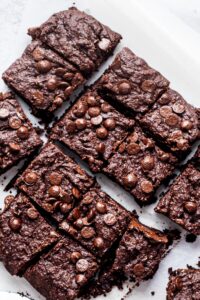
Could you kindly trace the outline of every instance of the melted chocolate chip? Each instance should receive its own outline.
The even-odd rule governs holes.
[[[96,116],[100,115],[100,108],[97,106],[92,106],[94,107],[90,107],[88,110],[88,114],[92,117],[98,117]]]
[[[193,214],[197,211],[197,206],[196,202],[188,201],[186,203],[185,201],[184,207],[185,209],[188,213]]]
[[[108,135],[108,132],[106,128],[102,127],[101,127],[97,129],[96,132],[98,138],[102,139],[106,139]]]
[[[82,273],[87,271],[89,267],[89,264],[87,260],[85,259],[79,259],[76,264],[76,269],[77,271]]]
[[[45,73],[49,72],[52,67],[51,62],[47,60],[42,60],[36,63],[36,68],[39,73]]]
[[[52,172],[49,176],[49,180],[52,186],[53,185],[57,185],[57,186],[61,184],[63,176],[59,173],[57,172]]]
[[[151,182],[147,180],[143,180],[145,181],[142,181],[141,186],[141,188],[143,192],[148,194],[152,192],[153,190],[153,186]]]
[[[96,151],[101,154],[103,154],[105,151],[105,144],[104,143],[100,143],[96,145]]]
[[[110,130],[110,131],[115,129],[116,125],[115,119],[113,118],[109,118],[105,120],[104,123],[103,123],[106,129]]]
[[[129,173],[128,175],[124,177],[123,181],[125,186],[130,188],[134,187],[137,183],[138,180],[136,175],[133,173]]]
[[[21,219],[16,217],[12,217],[9,221],[9,225],[10,229],[16,232],[17,232],[21,229],[22,225]]]
[[[128,154],[130,155],[134,155],[140,152],[140,145],[139,145],[135,143],[131,143],[127,145],[126,149]]]
[[[13,129],[19,129],[22,123],[20,119],[17,117],[11,117],[9,120],[9,126]]]
[[[70,258],[73,263],[76,263],[79,259],[80,261],[80,259],[82,256],[80,252],[74,251],[73,253],[72,251]]]
[[[123,82],[119,84],[118,89],[120,94],[125,95],[129,94],[131,90],[131,85],[127,82]]]
[[[81,118],[80,118],[76,120],[75,123],[76,127],[78,130],[82,130],[86,128],[87,122],[85,119]]]
[[[61,191],[60,186],[55,185],[53,186],[48,189],[48,193],[51,197],[55,197],[55,198],[59,197],[60,191]]]
[[[145,270],[145,269],[142,263],[140,263],[136,264],[133,268],[133,271],[136,276],[142,276],[144,274]]]
[[[35,208],[29,208],[27,211],[27,216],[32,220],[33,220],[37,219],[39,215]]]
[[[148,155],[146,156],[145,156],[141,163],[143,169],[146,170],[152,170],[154,166],[154,157]]]
[[[91,227],[84,227],[81,231],[81,236],[86,239],[91,239],[95,234],[95,232],[93,228]]]
[[[25,183],[29,185],[33,185],[35,182],[36,184],[36,182],[38,178],[36,173],[34,172],[29,172],[25,174],[24,179]]]
[[[110,213],[109,213],[104,216],[104,220],[105,224],[109,226],[113,226],[117,221],[117,220],[114,214]]]
[[[107,212],[107,208],[106,204],[102,203],[104,202],[98,201],[96,205],[96,209],[99,213],[104,214]]]
[[[104,240],[100,237],[96,237],[98,238],[95,238],[93,243],[95,248],[101,249],[102,247],[103,249],[104,244]]]
[[[21,149],[20,145],[16,143],[9,143],[9,147],[12,152],[19,152]]]
[[[17,131],[17,136],[21,139],[27,139],[29,136],[29,129],[25,126],[21,126]]]

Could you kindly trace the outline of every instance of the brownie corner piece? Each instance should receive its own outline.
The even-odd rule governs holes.
[[[32,108],[34,114],[46,120],[48,118],[52,117],[54,111],[61,106],[64,101],[68,100],[73,91],[86,81],[85,79],[78,69],[64,59],[39,40],[35,40],[28,45],[21,57],[14,62],[3,74],[4,81],[22,97]]]
[[[167,192],[159,201],[155,209],[155,211],[164,215],[188,231],[196,235],[200,235],[200,217],[199,219],[200,211],[200,172],[196,165],[197,165],[193,159],[185,168],[175,180],[169,188]]]
[[[94,184],[94,179],[89,175],[73,160],[52,143],[48,142],[42,149],[37,157],[30,163],[28,167],[21,175],[16,182],[16,186],[27,195],[54,219],[59,222],[68,214],[76,203],[79,202],[84,193],[86,193],[90,187]]]
[[[195,269],[191,268],[189,269],[179,269],[172,271],[170,275],[169,280],[167,287],[167,300],[184,299],[193,299],[197,300],[200,299],[200,269]]]
[[[8,271],[13,275],[21,275],[29,264],[40,254],[59,239],[59,234],[55,231],[53,227],[49,225],[34,207],[26,196],[20,193],[15,197],[10,195],[5,198],[5,207],[3,211],[0,215],[0,259],[4,264]]]
[[[94,256],[75,241],[68,237],[61,240],[48,254],[42,256],[38,262],[27,270],[24,276],[31,284],[35,288],[45,297],[50,300],[66,300],[64,299],[72,300],[76,298],[79,294],[82,287],[88,283],[89,281],[95,274],[98,269],[98,264]]]
[[[99,67],[102,62],[106,60],[106,58],[112,54],[115,48],[121,39],[121,35],[113,31],[108,27],[104,25],[91,16],[81,11],[74,7],[67,10],[56,13],[53,15],[44,23],[39,27],[29,29],[29,34],[34,38],[38,38],[54,50],[61,54],[66,59],[75,65],[87,76]]]
[[[10,92],[5,93],[0,93],[0,173],[4,172],[18,163],[21,159],[26,158],[35,151],[42,145],[42,141],[31,123],[26,116],[19,103],[15,98],[14,94]]]
[[[113,62],[110,67],[106,70],[104,74],[101,78],[99,88],[100,92],[107,97],[113,102],[120,105],[123,109],[124,107],[134,114],[137,113],[145,113],[159,97],[168,87],[169,83],[167,79],[163,77],[160,73],[152,68],[141,58],[136,55],[128,48],[123,48],[122,51],[117,54]]]
[[[82,159],[86,161],[93,172],[98,172],[102,169],[106,162],[116,149],[120,143],[124,140],[133,127],[135,121],[126,117],[119,112],[100,96],[97,94],[97,85],[95,85],[82,95],[66,113],[54,126],[52,129],[50,137],[54,140],[58,140],[76,152]]]
[[[114,243],[120,239],[127,227],[130,220],[131,214],[127,210],[98,188],[93,188],[86,194],[84,196],[80,203],[77,207],[73,209],[69,216],[60,224],[60,228],[65,231],[84,246],[96,256],[99,257],[103,257],[110,249]]]

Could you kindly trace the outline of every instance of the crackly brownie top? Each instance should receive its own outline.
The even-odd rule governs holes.
[[[86,192],[93,183],[93,179],[77,164],[70,158],[66,155],[56,146],[48,142],[37,157],[32,162],[17,181],[16,185],[24,192],[40,205],[44,209],[52,215],[57,221],[61,221],[64,216],[71,210],[75,202],[81,198],[82,194]]]
[[[163,214],[168,216],[172,220],[183,227],[187,230],[194,234],[199,235],[200,233],[200,171],[194,166],[197,164],[189,164],[181,174],[177,178],[169,189],[169,190],[159,202],[155,210],[155,211]]]
[[[135,126],[133,133],[125,139],[116,152],[111,158],[108,165],[104,170],[108,175],[112,177],[133,194],[140,203],[144,203],[150,201],[156,189],[161,183],[165,179],[173,173],[176,163],[176,158],[171,154],[160,149],[151,138],[147,138],[145,134],[144,134],[139,126]]]
[[[21,58],[18,59],[4,72],[3,77],[7,84],[16,90],[33,108],[33,109],[53,111],[61,105],[72,93],[76,88],[82,84],[85,80],[77,68],[72,65],[56,53],[39,41],[35,40],[26,48]]]
[[[161,260],[165,255],[170,243],[169,242],[168,236],[159,231],[155,229],[150,228],[140,223],[137,219],[133,218],[130,223],[128,229],[125,233],[122,239],[116,252],[116,257],[112,269],[114,272],[118,272],[139,282],[150,278],[153,276],[157,269]]]
[[[9,93],[0,93],[0,172],[9,167],[14,165],[18,160],[27,156],[35,150],[40,146],[42,142],[29,120],[28,120],[21,107],[17,100],[15,99],[13,94],[8,92]]]
[[[44,23],[40,27],[29,29],[29,33],[34,38],[38,38],[40,39],[81,69],[81,70],[87,74],[91,73],[94,70],[105,60],[108,55],[110,55],[122,37],[113,31],[108,27],[102,24],[90,15],[80,11],[74,7],[72,7],[67,10],[54,14]]]
[[[58,240],[59,235],[55,232],[54,228],[50,226],[36,210],[25,195],[20,194],[15,197],[10,195],[5,198],[5,207],[3,211],[0,215],[0,260],[3,262],[10,273],[15,275],[21,273],[36,255]]]
[[[57,139],[63,142],[78,153],[81,157],[87,161],[92,170],[96,172],[100,170],[105,160],[107,160],[116,149],[120,143],[127,135],[129,130],[133,127],[134,121],[125,117],[100,97],[94,87],[93,89],[85,93],[53,128],[51,136],[53,139]]]
[[[130,217],[130,213],[124,208],[99,189],[95,188],[87,193],[83,198],[80,203],[61,224],[61,228],[66,231],[96,255],[102,257],[105,253],[112,245],[116,240],[120,238],[125,230],[128,224]]]
[[[134,54],[129,48],[124,48],[116,57],[114,61],[109,68],[104,74],[101,79],[99,88],[109,97],[114,101],[116,101],[132,111],[133,113],[138,112],[142,113],[147,111],[149,108],[166,89],[168,87],[169,83],[160,73],[152,68],[142,59]]]
[[[98,268],[97,262],[93,255],[92,255],[80,245],[70,238],[66,237],[61,240],[47,255],[43,255],[39,261],[35,265],[28,269],[25,274],[25,278],[42,294],[49,300],[71,300],[75,299],[78,295],[80,288],[87,283],[90,278],[94,275]]]
[[[200,270],[198,269],[180,269],[173,271],[170,275],[169,282],[167,288],[167,300],[188,300],[192,299],[196,300],[200,299]]]
[[[155,103],[150,111],[141,119],[141,123],[153,134],[159,138],[159,140],[169,147],[173,151],[184,151],[188,150],[193,142],[197,139],[199,135],[198,120],[198,116],[195,108],[184,100],[182,96],[173,90],[169,89],[168,91],[161,96],[159,100]]]

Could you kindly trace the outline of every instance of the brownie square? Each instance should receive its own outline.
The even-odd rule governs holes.
[[[130,213],[118,203],[112,199],[106,194],[97,188],[93,188],[86,194],[84,196],[79,205],[75,208],[72,211],[66,219],[61,223],[60,228],[67,232],[67,233],[71,235],[96,256],[103,257],[106,252],[110,249],[114,242],[118,240],[122,236],[128,225],[130,218]]]
[[[156,212],[161,213],[165,215],[170,219],[181,226],[188,231],[196,235],[200,235],[200,180],[199,161],[197,164],[197,157],[200,151],[198,151],[194,161],[188,164],[178,177],[176,179],[170,187],[168,191],[160,200],[155,209]]]
[[[135,55],[131,50],[127,48],[123,48],[121,52],[117,54],[114,61],[108,69],[101,78],[99,88],[105,96],[109,97],[112,102],[117,104],[128,109],[128,112],[137,113],[142,113],[146,112],[159,97],[167,88],[169,84],[168,80],[162,76],[159,72],[150,67],[143,59]]]
[[[109,158],[123,140],[128,134],[134,124],[134,120],[129,119],[122,115],[118,111],[99,96],[94,85],[94,88],[86,92],[67,112],[59,122],[55,124],[52,130],[51,137],[52,139],[60,141],[78,153],[82,159],[86,161],[94,172],[100,171]]]
[[[3,211],[0,215],[0,259],[4,264],[8,271],[13,275],[21,275],[22,273],[38,255],[58,240],[59,236],[55,231],[44,219],[33,206],[27,197],[20,193],[15,198],[10,195],[5,198],[5,207]]]
[[[26,158],[39,148],[42,143],[40,138],[33,127],[30,121],[29,121],[17,100],[15,99],[13,94],[9,92],[5,93],[0,93],[0,173],[4,172],[11,167],[17,164],[21,159]]]
[[[107,57],[111,55],[113,51],[121,39],[120,35],[101,23],[91,16],[85,13],[80,11],[76,7],[72,7],[67,10],[54,14],[44,23],[39,27],[29,29],[29,33],[34,39],[38,38],[41,40],[54,50],[61,54],[69,61],[78,67],[84,74],[89,75],[99,67],[102,62],[106,60]]]
[[[169,282],[167,288],[167,300],[188,300],[192,299],[196,300],[200,299],[200,270],[198,269],[179,269],[172,272],[171,273],[169,278]]]
[[[4,81],[20,95],[32,108],[34,114],[44,118],[50,117],[52,112],[62,105],[63,101],[68,100],[70,96],[77,87],[84,83],[85,79],[79,70],[45,45],[36,39],[26,48],[22,56],[18,59],[4,72],[3,77]]]
[[[185,101],[182,96],[172,89],[168,89],[153,106],[151,110],[146,113],[140,121],[143,126],[162,143],[166,146],[172,151],[178,154],[184,153],[186,151],[190,150],[192,145],[199,137],[199,123],[197,111],[194,107]]]
[[[153,140],[145,135],[139,126],[136,125],[133,132],[121,144],[113,156],[109,160],[108,166],[104,168],[104,172],[120,184],[133,195],[140,204],[149,203],[153,198],[156,188],[173,173],[177,160],[171,153],[161,150]]]
[[[31,284],[35,288],[45,297],[49,300],[71,300],[75,299],[78,295],[80,290],[94,275],[98,268],[97,262],[93,255],[92,255],[80,245],[70,238],[66,237],[67,238],[61,240],[48,254],[42,256],[38,262],[27,270],[24,276]]]
[[[84,193],[92,186],[94,182],[93,178],[86,173],[83,169],[70,158],[61,151],[58,147],[51,143],[47,143],[39,154],[31,163],[28,167],[18,179],[16,183],[17,187],[31,198],[53,218],[59,222],[66,216],[73,207],[81,198]]]

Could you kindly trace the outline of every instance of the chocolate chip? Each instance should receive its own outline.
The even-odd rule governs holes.
[[[191,122],[188,120],[183,120],[181,123],[181,128],[184,130],[190,130],[193,126],[192,122]]]
[[[81,232],[81,236],[86,239],[91,239],[95,234],[95,232],[93,228],[91,227],[86,227],[82,228]]]
[[[64,76],[64,75],[66,71],[64,68],[60,67],[58,67],[55,71],[55,75],[58,76]]]
[[[96,106],[98,103],[94,96],[88,96],[86,100],[89,106]]]
[[[68,86],[65,90],[64,93],[66,97],[68,97],[72,94],[73,90],[73,87],[72,86]]]
[[[52,67],[52,65],[50,61],[46,60],[42,60],[36,63],[36,68],[39,73],[45,73],[49,72]]]
[[[104,123],[103,123],[106,129],[110,130],[110,131],[115,129],[116,125],[115,119],[113,118],[109,118],[105,120]]]
[[[40,91],[34,91],[32,94],[33,97],[36,103],[36,105],[42,105],[44,101],[44,96],[42,92]]]
[[[106,204],[102,203],[104,202],[98,201],[96,205],[96,209],[99,213],[104,214],[107,212],[107,208]]]
[[[165,120],[165,121],[168,125],[173,127],[177,125],[179,121],[178,117],[174,114],[173,113],[169,115],[168,115]]]
[[[102,127],[101,127],[97,129],[96,132],[97,137],[101,139],[106,139],[108,135],[108,132],[106,128]]]
[[[29,129],[25,126],[21,126],[17,131],[17,135],[20,139],[24,139],[23,140],[28,138],[29,136]]]
[[[101,106],[101,110],[103,113],[107,113],[111,111],[111,106],[110,105],[106,103],[102,103]]]
[[[82,82],[83,84],[84,78],[81,74],[77,72],[74,76],[72,80],[72,85],[75,85],[76,86],[81,84]]]
[[[69,80],[69,81],[73,79],[74,77],[74,73],[70,72],[66,72],[63,76],[63,77],[65,80]]]
[[[11,117],[9,120],[9,125],[12,129],[16,129],[20,128],[21,124],[22,124],[21,120],[17,117]]]
[[[76,280],[77,284],[82,285],[84,285],[85,284],[87,280],[85,276],[83,274],[80,274],[76,275]]]
[[[172,112],[172,110],[170,106],[162,106],[159,110],[160,115],[165,118],[167,118]]]
[[[35,184],[38,178],[37,174],[34,172],[29,172],[25,174],[24,179],[25,183],[29,185],[31,185]]]
[[[169,98],[168,94],[163,94],[162,97],[161,96],[158,100],[158,104],[159,103],[163,105],[168,104],[170,102],[170,98]]]
[[[5,197],[4,202],[5,206],[5,210],[10,207],[11,203],[15,200],[15,197],[11,195],[9,195]]]
[[[145,269],[142,263],[140,263],[136,264],[133,268],[133,271],[136,276],[140,276],[144,274],[145,270]]]
[[[100,237],[96,237],[98,238],[95,238],[93,242],[94,246],[94,247],[99,249],[103,248],[104,244],[104,240]]]
[[[125,95],[129,94],[131,90],[131,85],[127,82],[123,82],[118,85],[118,89],[120,94]]]
[[[130,140],[131,142],[136,143],[138,140],[138,136],[137,132],[135,132],[131,135]]]
[[[195,213],[197,210],[197,206],[196,202],[188,201],[184,204],[184,206],[186,211],[191,214]]]
[[[98,45],[100,49],[104,51],[108,50],[109,47],[111,42],[110,40],[106,38],[102,38],[99,42]]]
[[[158,154],[158,156],[161,161],[165,161],[169,160],[170,156],[169,153],[163,152],[165,151],[160,151]]]
[[[148,194],[152,192],[153,190],[153,186],[151,182],[147,180],[145,180],[141,182],[141,188],[143,192]]]
[[[78,209],[77,207],[73,209],[72,214],[73,219],[77,220],[80,216],[80,212],[79,207]]]
[[[63,176],[59,173],[57,172],[52,172],[49,176],[49,180],[52,186],[53,185],[57,185],[57,186],[61,184]]]
[[[76,264],[76,269],[77,271],[82,273],[87,271],[89,267],[89,264],[87,260],[85,259],[79,259]]]
[[[173,104],[172,108],[174,112],[178,114],[182,114],[185,110],[185,106],[179,102],[177,102]]]
[[[177,148],[181,150],[187,149],[188,145],[188,141],[186,139],[180,138],[182,139],[177,140]]]
[[[43,59],[44,57],[44,52],[41,48],[37,47],[37,49],[36,47],[32,53],[32,55],[35,61],[39,61]]]
[[[176,277],[174,281],[175,285],[175,287],[177,290],[181,290],[183,287],[183,283],[181,278],[180,277]]]
[[[78,130],[82,130],[86,128],[87,122],[85,119],[81,118],[80,118],[76,120],[75,123],[76,127]]]
[[[72,205],[67,203],[60,203],[59,205],[61,213],[66,214],[68,212],[72,209]]]
[[[4,108],[0,108],[0,119],[4,119],[8,118],[9,114],[10,114],[8,109]]]
[[[125,151],[126,145],[125,143],[121,143],[118,149],[119,154],[120,153],[123,153]]]
[[[21,229],[22,225],[21,219],[16,217],[12,217],[9,221],[9,225],[10,229],[16,232],[17,232]]]
[[[70,258],[73,263],[76,263],[79,259],[80,261],[80,259],[82,256],[80,252],[76,251],[75,251],[71,253]]]
[[[56,197],[55,198],[59,197],[60,191],[61,191],[60,186],[54,185],[55,186],[51,186],[48,190],[48,194],[52,197]]]
[[[99,115],[99,116],[91,118],[91,124],[95,125],[96,126],[100,125],[102,123],[103,119],[101,115]]]
[[[129,155],[134,155],[140,152],[140,146],[138,144],[134,143],[131,143],[127,145],[126,150],[127,151]]]
[[[98,117],[96,116],[100,115],[100,108],[97,106],[92,106],[94,107],[90,107],[88,110],[88,114],[92,117]]]
[[[57,87],[58,86],[58,82],[57,79],[56,79],[52,77],[53,78],[51,78],[48,80],[46,85],[48,90],[50,91],[54,91]]]
[[[96,151],[101,154],[103,154],[105,151],[105,144],[104,143],[100,143],[96,145]]]
[[[113,226],[117,221],[117,220],[114,214],[110,213],[109,213],[104,216],[104,220],[105,224],[109,226]]]
[[[76,188],[74,187],[72,188],[72,192],[73,196],[77,199],[80,199],[81,195],[80,191]]]
[[[148,155],[146,156],[145,156],[143,160],[141,162],[142,168],[146,170],[152,170],[154,166],[154,157],[153,157],[149,155]]]
[[[21,148],[19,144],[15,143],[9,143],[9,147],[12,152],[19,152]]]
[[[94,208],[90,209],[90,210],[87,216],[87,220],[90,222],[95,218],[96,214],[96,212]]]
[[[155,89],[155,85],[154,81],[150,80],[144,80],[141,85],[142,90],[146,92],[151,92]]]
[[[80,218],[78,219],[74,222],[74,225],[79,229],[83,228],[84,224],[83,221],[84,220]]]
[[[58,107],[59,107],[63,104],[63,100],[60,96],[56,96],[54,100],[53,99],[53,104],[57,106]]]
[[[93,202],[93,198],[90,196],[88,195],[83,198],[83,203],[87,205],[91,204]]]
[[[84,103],[80,102],[79,104],[75,105],[73,112],[76,117],[80,117],[84,116],[87,110],[87,107]]]
[[[30,219],[33,220],[37,219],[39,215],[35,208],[30,208],[27,210],[27,214]]]
[[[131,188],[135,186],[138,180],[136,175],[133,173],[129,173],[128,175],[123,178],[123,182],[125,186]]]
[[[68,133],[74,133],[76,130],[76,126],[75,122],[71,121],[72,120],[67,120],[66,127],[66,131],[67,129]]]

